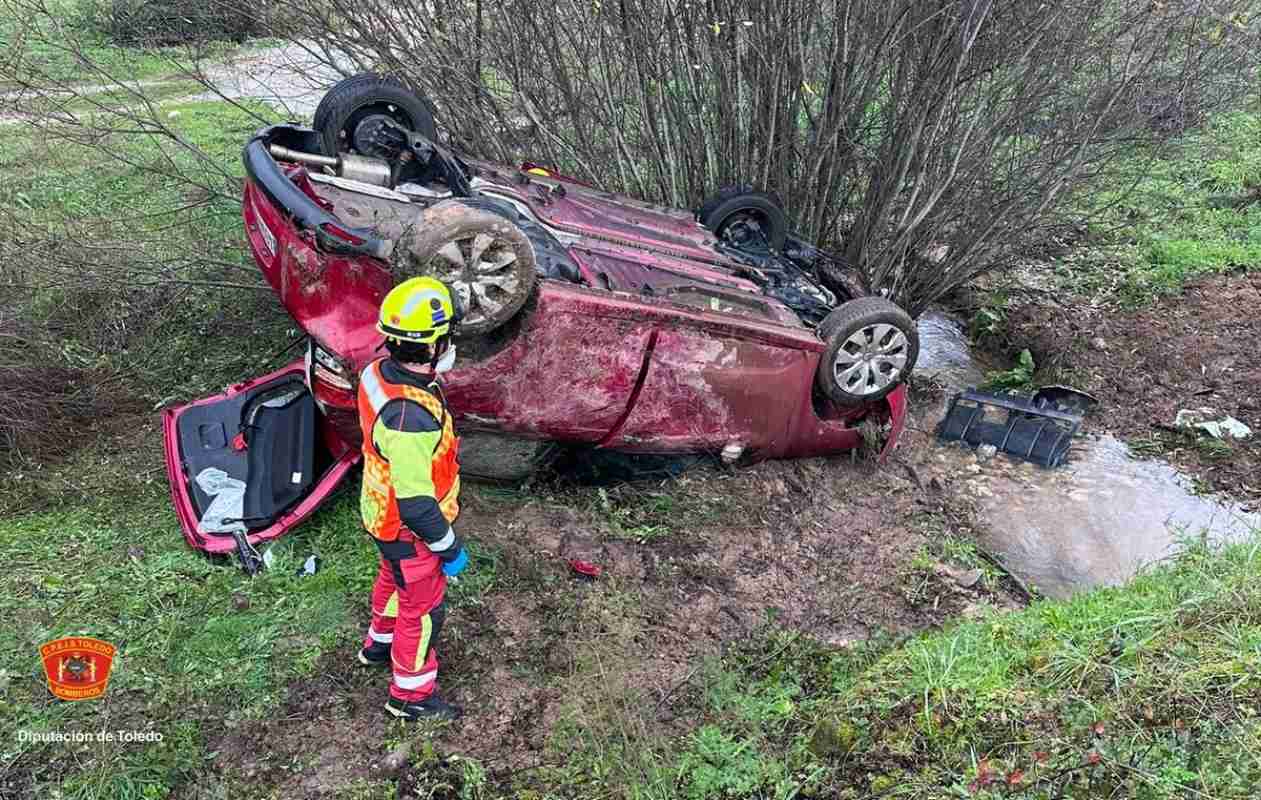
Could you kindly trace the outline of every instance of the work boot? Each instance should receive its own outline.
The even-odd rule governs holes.
[[[360,663],[366,666],[387,665],[391,663],[391,644],[382,642],[374,642],[368,647],[361,648],[358,652],[358,659]]]
[[[460,707],[452,705],[439,698],[437,694],[433,694],[423,700],[414,702],[405,701],[391,696],[385,707],[388,713],[396,718],[411,722],[426,719],[452,721],[462,717],[463,711]]]

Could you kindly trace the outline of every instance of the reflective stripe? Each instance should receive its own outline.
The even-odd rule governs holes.
[[[373,362],[364,369],[360,377],[362,386],[367,396],[375,414],[379,414],[384,405],[388,402],[388,398],[381,384],[376,367],[378,362]]]
[[[372,641],[384,643],[392,643],[394,637],[392,632],[390,633],[380,633],[370,627],[368,633]]]
[[[398,617],[398,606],[399,600],[397,590],[390,595],[387,601],[385,608],[380,612],[381,616],[388,617]]]
[[[433,627],[433,622],[431,614],[426,614],[422,619],[422,635],[417,650],[416,658],[413,669],[418,670],[422,668],[424,663],[427,659],[429,645],[432,637]]]
[[[443,298],[441,294],[435,290],[429,289],[414,292],[403,307],[401,313],[402,316],[410,316],[417,308],[422,300],[437,299],[441,302]]]
[[[441,552],[451,547],[454,543],[456,538],[453,529],[449,527],[446,535],[436,542],[426,544],[428,548],[431,552]]]
[[[435,670],[413,676],[400,675],[396,670],[393,675],[393,680],[395,685],[404,690],[415,690],[435,681],[438,672]]]

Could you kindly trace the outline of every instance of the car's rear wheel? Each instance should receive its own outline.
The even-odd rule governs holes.
[[[461,336],[480,336],[505,325],[523,308],[536,282],[534,250],[524,231],[503,217],[453,201],[444,201],[430,207],[419,215],[409,235],[405,236],[396,271],[402,279],[426,274],[447,283],[463,305],[464,317],[458,329]]]
[[[777,252],[783,250],[788,234],[788,222],[777,197],[770,193],[752,190],[745,187],[733,187],[721,191],[704,203],[697,213],[698,220],[721,241],[736,248],[751,250],[769,249]]]
[[[376,133],[385,122],[393,122],[435,141],[437,134],[430,104],[396,79],[372,73],[365,73],[344,80],[336,84],[325,94],[316,110],[313,125],[321,135],[325,154],[334,155],[344,152],[354,152],[365,156],[382,157],[388,154],[379,152],[373,141]]]
[[[908,377],[917,359],[919,343],[917,327],[908,314],[893,302],[880,297],[864,297],[844,303],[832,311],[819,325],[817,333],[827,344],[816,374],[817,384],[823,393],[838,404],[853,406],[878,400],[886,396]]]
[[[377,73],[365,72],[343,79],[330,88],[321,99],[314,112],[312,126],[316,131],[322,131],[327,122],[331,104],[330,99],[346,91],[345,87],[350,85],[382,80],[383,76]]]

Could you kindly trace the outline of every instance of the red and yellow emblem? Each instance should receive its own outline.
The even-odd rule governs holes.
[[[46,643],[40,647],[40,653],[51,693],[61,699],[74,701],[99,698],[104,694],[116,649],[114,645],[98,639],[87,637],[67,637]]]

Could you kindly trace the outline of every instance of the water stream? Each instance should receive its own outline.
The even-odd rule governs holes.
[[[986,372],[997,368],[974,352],[963,322],[946,312],[936,309],[928,309],[918,320],[920,348],[915,370],[919,376],[929,378],[946,387],[952,392],[965,388],[976,387],[985,382]]]
[[[1261,516],[1226,500],[1195,494],[1191,480],[1161,460],[1135,458],[1126,444],[1110,436],[1082,436],[1074,445],[1067,464],[1051,471],[999,455],[980,464],[971,450],[955,444],[938,444],[934,457],[949,475],[962,476],[964,489],[976,499],[987,524],[983,544],[1016,574],[1048,596],[1065,597],[1085,587],[1123,583],[1144,567],[1173,555],[1186,539],[1204,537],[1214,542],[1241,538],[1261,529]],[[989,366],[975,360],[962,325],[944,313],[928,312],[920,320],[921,354],[917,372],[934,376],[952,392],[981,383]],[[945,407],[929,420],[935,426]]]

